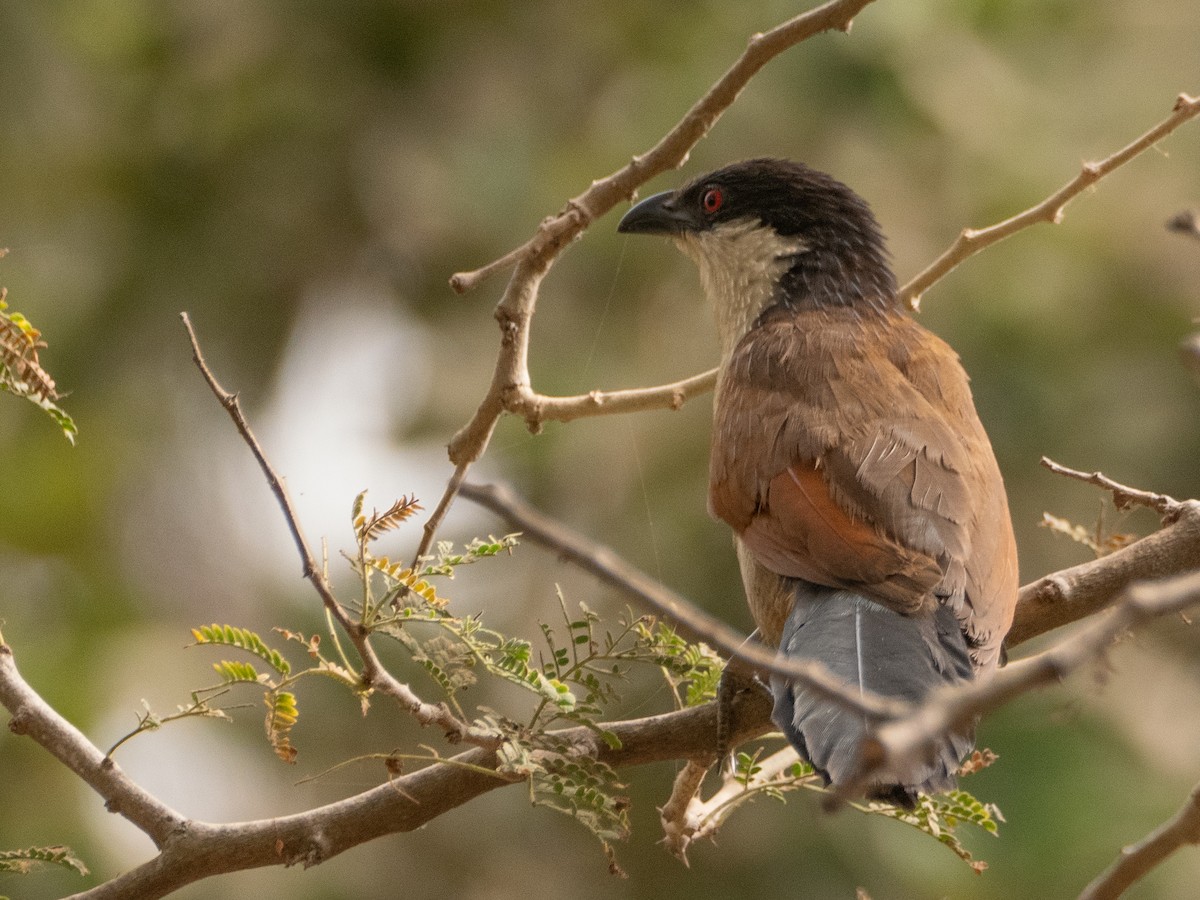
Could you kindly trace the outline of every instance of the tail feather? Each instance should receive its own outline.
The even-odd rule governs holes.
[[[917,702],[938,686],[970,680],[972,669],[967,644],[952,610],[940,606],[933,616],[906,617],[849,591],[826,588],[799,581],[796,588],[795,603],[784,628],[779,653],[788,658],[818,660],[845,683],[861,691]],[[775,701],[773,718],[799,752],[831,784],[841,784],[855,776],[861,744],[870,727],[862,716],[832,701],[815,696],[800,685],[777,676],[771,680]],[[974,747],[974,728],[970,727],[943,736],[927,759],[907,771],[880,771],[870,786],[869,796],[912,806],[917,793],[934,793],[954,788],[958,766]]]

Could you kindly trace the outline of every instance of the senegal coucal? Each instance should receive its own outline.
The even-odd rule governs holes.
[[[748,603],[762,640],[789,658],[817,660],[853,688],[917,702],[939,685],[958,683],[997,667],[1018,596],[1016,551],[1002,478],[955,352],[912,318],[899,299],[880,228],[866,202],[834,178],[800,164],[777,159],[753,159],[728,166],[636,204],[620,221],[620,232],[668,235],[698,266],[704,290],[715,309],[721,349],[710,460],[709,510],[732,527]],[[862,740],[869,726],[860,716],[785,679],[773,678],[774,719],[803,757],[835,786],[856,777]],[[875,771],[868,794],[911,806],[916,794],[947,790],[974,742],[972,726],[944,736],[926,761],[906,769]]]

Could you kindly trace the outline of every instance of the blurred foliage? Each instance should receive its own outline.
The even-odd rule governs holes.
[[[39,364],[38,351],[48,346],[41,338],[41,334],[24,315],[16,311],[9,311],[5,289],[0,286],[0,390],[24,398],[43,410],[61,429],[67,440],[73,443],[78,429],[71,418],[55,401],[61,397],[50,374]],[[0,250],[0,258],[6,254]]]
[[[81,875],[88,875],[88,868],[67,849],[62,847],[32,847],[16,851],[0,851],[0,873],[13,873],[26,875],[36,871],[44,865],[57,865],[73,871]]]
[[[213,367],[242,400],[302,508],[309,534],[336,534],[356,485],[433,496],[449,471],[442,448],[489,384],[497,337],[490,311],[504,278],[458,299],[445,280],[512,248],[565,199],[651,145],[739,53],[747,36],[804,8],[781,0],[574,4],[376,0],[295,4],[266,0],[54,0],[0,4],[6,68],[0,102],[0,275],[52,343],[41,356],[87,439],[72,450],[30,404],[0,403],[0,453],[10,474],[0,495],[0,620],[28,680],[102,747],[128,732],[143,699],[162,709],[202,679],[206,665],[179,653],[178,635],[194,621],[235,621],[260,634],[285,621],[310,634],[324,626],[269,492],[192,368],[177,312],[190,311]],[[516,792],[500,791],[422,830],[299,872],[243,873],[180,894],[220,899],[258,891],[310,898],[388,897],[400,871],[409,898],[510,896],[532,883],[579,897],[854,896],[1046,896],[1076,892],[1126,844],[1172,813],[1200,770],[1197,635],[1165,622],[1117,650],[1102,689],[1087,678],[989,717],[982,730],[1002,758],[971,786],[1010,819],[982,878],[899,837],[893,823],[760,803],[682,867],[653,844],[669,767],[630,773],[634,840],[621,854],[629,880],[610,879],[589,840],[550,817],[522,817],[520,845],[511,840]],[[1200,38],[1188,0],[877,0],[846,35],[823,35],[767,66],[678,174],[660,177],[646,192],[733,159],[766,153],[798,157],[849,182],[875,206],[902,279],[917,271],[967,225],[982,226],[1026,207],[1166,115],[1177,92],[1194,93]],[[1174,355],[1200,310],[1200,251],[1162,223],[1199,199],[1200,133],[1191,125],[1072,205],[1062,226],[1031,229],[965,264],[924,297],[922,319],[961,352],[1008,483],[1026,580],[1091,555],[1037,526],[1044,511],[1094,531],[1097,493],[1039,469],[1040,455],[1177,497],[1199,496],[1200,394]],[[483,468],[735,624],[748,625],[727,531],[704,515],[708,406],[702,399],[678,412],[579,422],[530,437],[517,422],[502,423]],[[531,362],[540,389],[568,393],[672,380],[712,364],[716,343],[692,267],[666,246],[628,243],[613,232],[618,209],[568,252],[543,285]],[[239,721],[236,740],[207,745],[205,722],[181,722],[123,747],[124,767],[179,809],[214,821],[286,813],[363,787],[327,779],[295,787],[262,760],[257,729]],[[35,747],[1,729],[1,787],[0,846],[66,842],[101,876],[144,860],[150,849]],[[606,616],[623,601],[534,551],[508,574],[459,580],[455,614],[486,608],[490,627],[512,634],[553,616],[556,585]],[[316,772],[367,747],[410,745],[419,731],[376,709],[364,720],[315,685],[290,736]],[[1185,896],[1200,873],[1182,856],[1137,888],[1139,898]],[[53,897],[78,888],[78,876],[51,870],[0,892]],[[441,536],[460,541],[496,526],[456,507]],[[1107,529],[1145,533],[1157,524],[1146,514],[1106,518]],[[634,686],[631,703],[654,699],[662,681]]]

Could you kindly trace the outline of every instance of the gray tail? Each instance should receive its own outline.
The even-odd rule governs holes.
[[[874,694],[918,702],[936,687],[971,679],[972,669],[967,645],[952,609],[940,605],[933,616],[906,617],[849,591],[826,588],[798,581],[794,606],[784,628],[779,653],[786,658],[817,660],[848,685]],[[861,715],[807,691],[800,685],[777,676],[772,678],[773,718],[797,750],[829,784],[842,784],[856,776],[861,743],[871,727]],[[927,759],[907,771],[879,773],[868,789],[868,796],[912,808],[918,793],[935,793],[953,788],[960,763],[974,748],[974,726],[943,736]]]

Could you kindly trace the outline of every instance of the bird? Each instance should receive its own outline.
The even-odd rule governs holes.
[[[1001,663],[1018,596],[1017,552],[1003,479],[958,356],[945,342],[917,322],[899,296],[882,230],[866,201],[839,180],[801,163],[777,158],[753,158],[726,166],[638,202],[619,221],[618,232],[668,236],[698,267],[702,290],[713,307],[720,349],[708,478],[708,511],[731,527],[747,602],[760,640],[785,659],[817,661],[852,690],[919,704],[937,688],[987,676]],[[920,796],[953,790],[960,765],[974,749],[974,721],[938,737],[925,759],[865,767],[864,746],[874,724],[850,708],[776,673],[770,680],[774,722],[829,787],[855,784],[866,797],[912,808]]]

